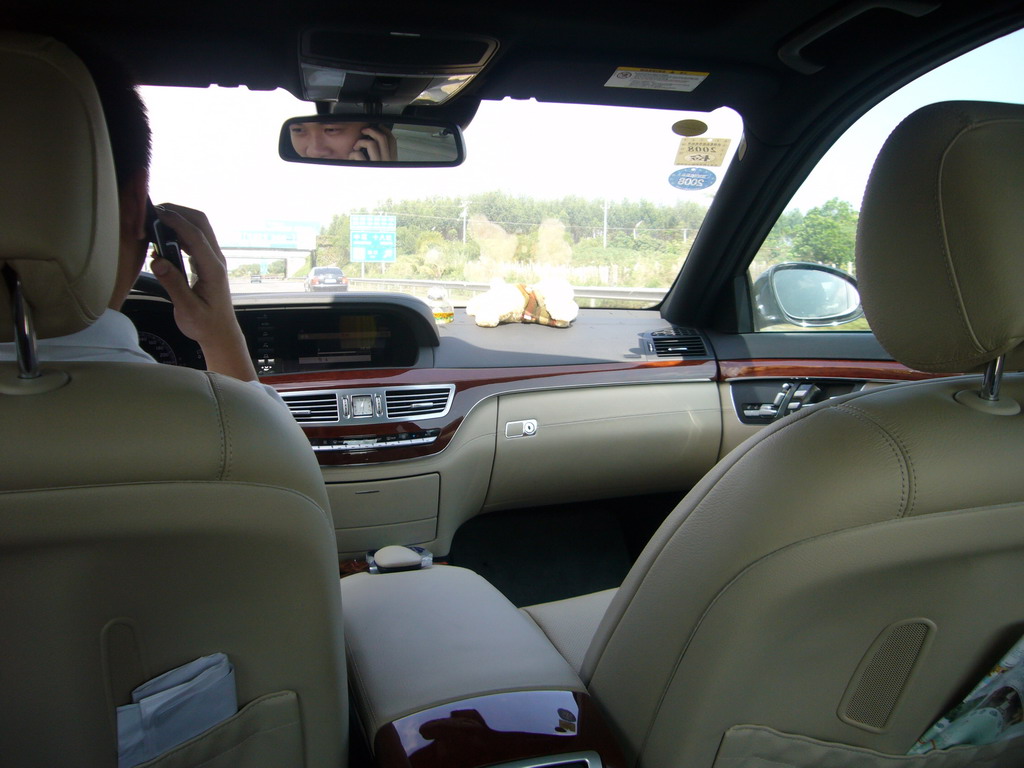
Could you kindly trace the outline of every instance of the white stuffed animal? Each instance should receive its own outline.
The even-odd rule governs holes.
[[[568,327],[577,317],[579,310],[579,306],[574,300],[574,291],[571,285],[565,279],[549,278],[540,281],[532,286],[532,290],[550,321],[538,320],[532,321],[559,327]]]
[[[525,305],[525,301],[518,286],[498,280],[492,283],[490,289],[486,292],[475,296],[468,301],[466,307],[467,314],[473,316],[477,325],[484,327],[494,327],[501,323],[521,322]]]
[[[535,323],[557,327],[568,327],[577,316],[579,308],[573,298],[573,290],[567,281],[560,279],[546,279],[532,285],[514,284],[496,281],[487,292],[475,296],[467,303],[466,312],[474,318],[477,325],[484,327],[494,327],[499,324],[520,322]]]

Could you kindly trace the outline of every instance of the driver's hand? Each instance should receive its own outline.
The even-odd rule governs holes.
[[[231,301],[225,260],[205,213],[178,205],[164,204],[156,208],[160,220],[176,232],[182,251],[188,255],[195,281],[190,287],[188,279],[164,258],[154,258],[151,267],[153,273],[168,293],[174,306],[175,321],[182,333],[200,344],[209,370],[224,374],[245,381],[258,379],[244,337],[238,324]]]
[[[352,151],[349,155],[348,160],[380,162],[397,161],[397,142],[390,129],[382,126],[368,126],[362,130],[362,137],[355,142]],[[365,155],[361,150],[365,150]]]

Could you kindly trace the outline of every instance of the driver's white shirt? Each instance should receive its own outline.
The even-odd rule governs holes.
[[[131,320],[119,311],[108,308],[93,324],[80,331],[66,336],[37,340],[38,357],[40,361],[67,362],[128,362],[157,364],[156,360],[141,348],[138,341],[138,332]],[[13,361],[17,359],[14,343],[0,343],[0,361]],[[284,401],[274,389],[257,381],[247,382],[261,388],[284,406]]]
[[[37,340],[38,357],[42,361],[56,361],[73,362],[78,361],[156,363],[155,359],[141,348],[138,342],[138,332],[130,319],[119,311],[108,308],[93,324],[78,332],[66,336]],[[11,343],[0,344],[0,360],[9,361],[16,360],[15,344]]]

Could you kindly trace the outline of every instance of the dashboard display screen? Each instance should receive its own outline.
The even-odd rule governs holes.
[[[360,368],[407,367],[415,363],[417,351],[412,332],[401,318],[386,312],[342,312],[335,309],[309,309],[298,311],[293,309],[288,311],[269,310],[249,312],[241,320],[259,375]]]
[[[377,317],[372,315],[362,315],[348,316],[343,315],[336,317],[338,327],[327,330],[299,330],[296,336],[299,367],[305,369],[314,366],[341,364],[346,367],[356,363],[370,364],[373,360],[373,350],[383,350],[390,336],[390,329],[378,327]]]

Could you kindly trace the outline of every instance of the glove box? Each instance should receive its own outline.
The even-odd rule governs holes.
[[[720,407],[717,386],[710,381],[628,385],[546,391],[508,395],[499,397],[495,460],[485,509],[492,510],[687,489],[711,468],[717,459],[720,440]]]

